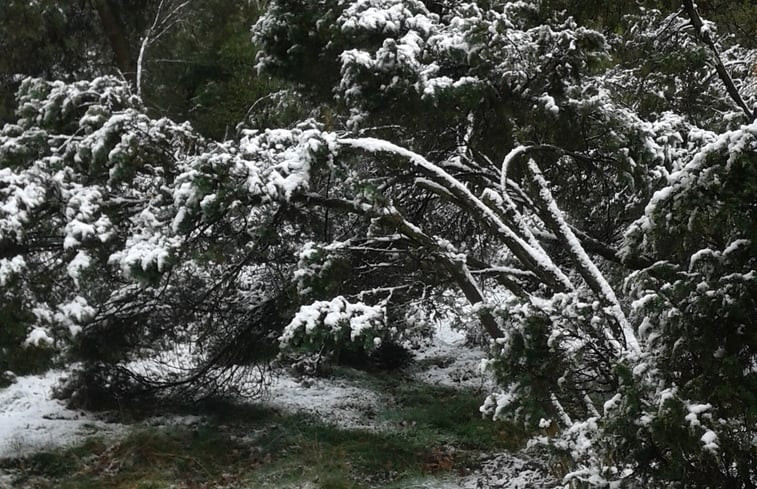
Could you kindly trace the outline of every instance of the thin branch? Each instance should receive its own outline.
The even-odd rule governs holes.
[[[325,206],[372,217],[394,228],[408,238],[432,251],[434,257],[439,260],[458,285],[468,300],[472,305],[484,303],[485,299],[473,277],[468,267],[466,258],[462,255],[443,248],[433,237],[426,234],[418,227],[407,220],[393,206],[386,209],[384,213],[380,213],[369,207],[362,206],[354,202],[340,199],[322,197],[317,194],[309,193],[296,200],[301,200],[308,204]],[[493,338],[501,338],[503,334],[492,314],[485,308],[481,308],[478,312],[479,319],[486,332]],[[518,291],[517,287],[514,292]]]
[[[151,26],[149,27],[142,40],[137,61],[136,78],[137,95],[142,96],[142,84],[144,68],[144,59],[147,48],[175,25],[178,21],[173,18],[190,3],[189,0],[183,2],[177,5],[164,16],[162,14],[167,0],[161,0],[157,8],[156,13]]]
[[[521,188],[514,182],[506,177],[511,165],[525,154],[537,151],[550,152],[559,155],[566,155],[578,160],[587,161],[593,161],[590,157],[581,153],[571,152],[557,146],[546,144],[539,145],[519,146],[509,152],[504,159],[501,167],[500,184],[500,190],[505,196],[509,196],[507,190],[514,190],[521,201],[525,204],[544,221],[545,217],[543,208],[534,204]],[[571,230],[576,236],[585,249],[600,256],[609,261],[637,270],[649,267],[655,262],[645,256],[623,256],[615,249],[569,224]],[[545,241],[559,241],[556,236],[541,232],[534,232],[539,239]]]
[[[456,199],[455,203],[471,212],[472,217],[477,217],[491,229],[493,233],[500,237],[511,252],[526,266],[539,276],[545,284],[562,291],[572,290],[573,286],[569,278],[557,267],[532,234],[528,233],[525,238],[518,234],[505,221],[513,222],[522,230],[520,219],[508,219],[472,193],[469,188],[442,168],[432,163],[417,153],[384,140],[373,138],[364,138],[356,139],[344,138],[337,141],[341,145],[371,152],[383,152],[400,156],[433,180],[448,190]]]
[[[698,12],[695,5],[692,0],[683,0],[683,7],[689,18],[694,29],[694,36],[708,47],[714,53],[714,61],[716,70],[719,77],[724,84],[729,95],[739,108],[743,111],[749,123],[757,120],[757,109],[750,109],[743,99],[722,60],[717,46],[710,34]]]
[[[478,285],[473,278],[464,257],[442,247],[433,237],[427,235],[419,228],[405,219],[395,208],[391,206],[381,220],[393,226],[409,238],[434,251],[434,255],[439,259],[456,282],[472,306],[485,303],[485,299]],[[500,338],[504,336],[496,320],[486,308],[479,308],[478,312],[479,320],[488,334],[495,339]]]

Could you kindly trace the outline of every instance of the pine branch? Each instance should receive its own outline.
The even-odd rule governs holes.
[[[552,195],[549,186],[540,169],[533,159],[529,159],[527,165],[528,172],[537,189],[535,198],[544,211],[545,223],[559,239],[569,253],[581,275],[592,290],[609,308],[614,318],[617,322],[626,348],[630,349],[634,353],[639,353],[640,349],[638,341],[628,321],[612,288],[603,275],[586,253],[575,234],[565,220],[563,215]],[[608,331],[608,339],[614,339]]]

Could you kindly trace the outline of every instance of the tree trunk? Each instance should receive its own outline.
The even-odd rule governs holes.
[[[116,9],[110,0],[94,0],[93,4],[99,16],[104,33],[107,37],[114,54],[114,60],[117,67],[129,81],[134,82],[135,78],[135,68],[128,42],[122,25],[118,17]]]

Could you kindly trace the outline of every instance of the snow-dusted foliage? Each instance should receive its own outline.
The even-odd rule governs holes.
[[[19,90],[18,125],[5,125],[0,136],[2,214],[0,218],[3,283],[13,285],[5,290],[5,300],[18,301],[22,309],[35,316],[27,343],[56,342],[61,338],[74,336],[99,313],[103,291],[90,275],[91,270],[121,252],[124,241],[135,227],[148,228],[157,218],[152,214],[161,198],[160,190],[166,181],[168,165],[183,153],[190,142],[189,128],[164,120],[151,120],[141,112],[138,100],[131,96],[123,82],[112,78],[100,78],[92,81],[69,84],[32,79],[25,80]],[[159,268],[168,252],[168,238],[160,238],[142,254],[140,266],[146,270],[153,262]]]
[[[3,306],[27,322],[28,336],[24,345],[52,347],[81,359],[125,370],[141,347],[160,348],[162,341],[185,337],[204,345],[205,353],[194,358],[198,363],[170,384],[201,384],[203,393],[210,389],[198,380],[218,374],[217,368],[234,366],[223,349],[235,341],[250,341],[270,334],[265,328],[242,328],[246,323],[274,319],[276,295],[264,290],[271,281],[265,257],[267,250],[277,246],[269,225],[279,207],[309,188],[310,173],[329,143],[310,122],[295,129],[245,133],[237,143],[207,143],[187,125],[149,117],[123,81],[105,77],[89,82],[66,83],[28,79],[19,90],[18,125],[5,125],[0,136],[0,198],[0,269],[3,286]],[[217,301],[218,307],[209,310],[199,305],[206,301]],[[142,380],[153,388],[153,378]]]
[[[203,352],[167,386],[194,385],[200,393],[213,392],[219,381],[231,383],[239,365],[298,348],[321,354],[349,348],[366,354],[401,336],[417,317],[431,317],[438,310],[475,322],[491,338],[489,367],[501,387],[482,404],[485,415],[520,420],[535,433],[532,444],[550,448],[558,476],[573,487],[707,487],[720,479],[735,487],[755,486],[755,272],[756,130],[751,108],[755,103],[755,53],[734,45],[700,17],[690,0],[681,11],[666,13],[631,5],[620,24],[601,32],[537,1],[274,0],[252,30],[260,50],[257,69],[292,81],[314,110],[290,129],[240,129],[236,137],[222,143],[202,140],[188,126],[147,116],[125,86],[112,78],[69,84],[28,80],[21,86],[18,124],[5,126],[0,137],[0,276],[6,298],[28,316],[28,344],[55,344],[68,337],[84,357],[100,350],[107,335],[120,339],[104,349],[125,380],[138,375],[127,367],[135,356],[180,338]]]
[[[300,308],[290,323],[285,327],[280,339],[282,346],[287,347],[306,344],[321,348],[325,347],[333,349],[338,345],[353,342],[363,343],[369,349],[380,346],[382,330],[386,329],[386,312],[382,306],[368,306],[362,303],[350,303],[343,297],[339,296],[329,301],[318,301]]]
[[[654,193],[644,209],[644,214],[625,231],[626,246],[638,252],[672,254],[678,262],[695,261],[695,256],[702,246],[711,244],[725,249],[732,242],[741,238],[749,239],[749,226],[755,212],[747,203],[753,195],[754,166],[757,149],[757,121],[717,135],[707,135],[704,146],[690,155],[690,159],[679,169],[668,175],[664,186]]]
[[[331,183],[331,205],[347,212],[372,219],[371,239],[391,228],[447,277],[435,286],[456,285],[471,304],[482,326],[493,338],[491,367],[503,387],[481,409],[496,418],[513,417],[544,433],[533,442],[553,447],[566,484],[643,487],[666,479],[704,487],[719,479],[753,485],[754,399],[731,390],[754,385],[755,342],[749,318],[754,315],[755,142],[751,107],[755,102],[754,52],[735,46],[686,1],[678,13],[632,7],[615,28],[600,32],[544,7],[544,1],[432,2],[397,0],[328,1],[314,4],[275,0],[253,31],[260,45],[259,69],[287,77],[340,110],[341,123],[352,134],[336,139],[335,166],[345,165],[345,186]],[[331,271],[349,268],[349,246],[342,241],[313,248],[301,258],[300,291],[310,292],[310,283],[323,287]],[[429,276],[421,264],[419,277]]]

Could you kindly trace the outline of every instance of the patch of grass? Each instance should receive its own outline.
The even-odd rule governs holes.
[[[44,451],[17,459],[5,459],[0,462],[0,468],[15,470],[24,474],[31,474],[45,478],[55,478],[68,476],[84,461],[103,450],[105,446],[100,438],[90,438],[75,447],[66,450]]]
[[[420,474],[429,469],[426,464],[432,455],[432,448],[396,432],[370,432],[362,430],[348,430],[340,429],[304,415],[281,417],[271,429],[264,432],[255,442],[272,463],[249,478],[251,487],[276,487],[296,481],[316,481],[316,487],[351,488],[375,487],[387,481]]]
[[[404,427],[409,436],[417,437],[431,444],[446,444],[466,450],[490,450],[495,449],[512,450],[522,446],[526,439],[526,434],[507,422],[495,422],[481,417],[479,407],[482,403],[481,395],[472,391],[432,385],[420,382],[397,383],[393,390],[393,395],[396,405],[383,413],[387,419]]]
[[[100,440],[92,440],[70,449],[44,453],[16,461],[17,466],[25,475],[20,486],[40,489],[162,489],[170,487],[204,488],[239,487],[291,487],[309,480],[314,488],[333,489],[357,489],[381,487],[388,483],[446,470],[450,467],[432,463],[435,456],[434,448],[425,444],[425,440],[398,432],[385,433],[340,429],[303,414],[283,414],[267,408],[219,404],[214,407],[214,415],[208,424],[195,427],[152,427],[136,429],[125,438],[113,444]]]
[[[29,478],[20,481],[22,487],[31,487],[32,480],[36,488],[86,489],[90,488],[117,489],[164,489],[178,482],[188,487],[199,487],[223,479],[228,472],[239,468],[248,453],[244,447],[219,431],[208,426],[194,429],[172,427],[143,429],[136,430],[115,444],[108,444],[100,440],[87,442],[74,448],[39,454],[17,461],[17,467]]]
[[[71,449],[41,454],[14,462],[24,478],[18,481],[19,486],[37,489],[161,489],[278,488],[307,487],[326,489],[350,489],[401,488],[432,477],[442,478],[471,467],[481,452],[517,448],[524,440],[524,435],[509,425],[482,419],[478,412],[482,396],[474,392],[437,386],[384,374],[373,374],[340,367],[335,373],[376,391],[388,403],[379,414],[379,431],[341,429],[306,414],[288,414],[260,405],[239,405],[227,402],[203,403],[181,413],[202,414],[207,421],[202,425],[134,428],[125,438],[115,441],[91,440]]]

